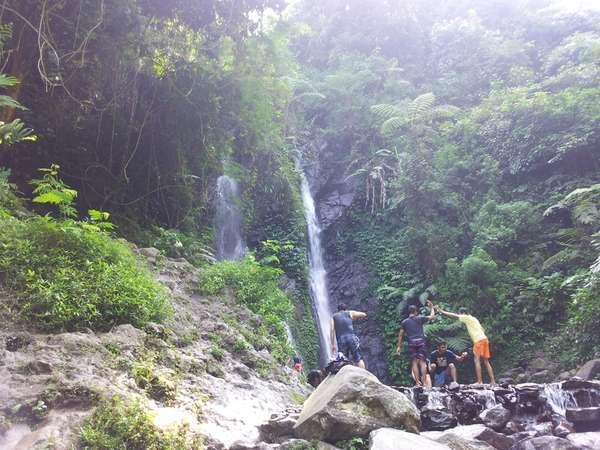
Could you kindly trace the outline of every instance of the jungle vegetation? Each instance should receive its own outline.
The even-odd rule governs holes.
[[[276,0],[63,0],[5,0],[0,7],[0,87],[6,91],[0,103],[0,220],[7,223],[0,238],[0,282],[46,307],[52,306],[47,286],[61,285],[60,272],[43,277],[33,252],[46,251],[49,241],[36,238],[20,243],[29,232],[39,237],[58,232],[66,245],[81,240],[98,260],[89,270],[107,270],[104,259],[129,258],[111,244],[116,236],[159,248],[165,255],[186,257],[199,266],[210,264],[215,179],[226,172],[242,183],[245,236],[256,257],[240,264],[263,265],[257,274],[283,275],[294,282],[295,332],[311,363],[315,357],[316,336],[306,292],[306,236],[295,161],[300,154],[321,181],[332,178],[353,186],[354,202],[326,235],[328,249],[360,259],[368,269],[371,284],[363,297],[380,296],[379,326],[386,339],[390,373],[402,380],[405,368],[393,354],[395,334],[408,290],[426,291],[450,310],[467,305],[487,326],[500,367],[508,367],[540,347],[555,353],[565,369],[600,354],[600,332],[594,323],[600,312],[600,15],[597,10],[570,9],[551,0],[454,1],[300,0],[289,4]],[[39,198],[39,169],[60,166],[61,183],[77,194],[77,200],[26,203],[23,198]],[[140,305],[151,305],[139,313],[140,320],[167,314],[160,292],[148,280]],[[281,317],[288,305],[270,278],[274,288],[257,307],[268,317]],[[52,327],[80,327],[80,316],[57,318],[33,305],[26,307]],[[210,268],[211,280],[244,281],[240,269],[227,264]],[[88,210],[95,219],[117,225],[110,230],[81,227]],[[449,323],[440,322],[432,333],[461,340]],[[22,205],[51,216],[27,218]],[[126,275],[132,279],[145,276],[134,264]]]

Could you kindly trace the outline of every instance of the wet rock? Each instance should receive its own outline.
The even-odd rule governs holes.
[[[501,450],[507,450],[511,448],[515,442],[513,438],[497,432],[489,428],[485,428],[482,432],[475,436],[476,439],[483,441],[487,443],[496,449]]]
[[[538,423],[534,425],[533,425],[532,429],[535,431],[538,436],[542,436],[551,435],[553,434],[554,427],[552,423],[550,422],[541,422],[543,423]]]
[[[435,409],[429,409],[422,411],[421,416],[422,425],[423,429],[429,431],[433,430],[442,431],[451,428],[456,427],[458,423],[457,419],[454,415],[447,411]]]
[[[391,428],[381,428],[371,432],[369,436],[369,450],[412,450],[416,449],[423,450],[449,450],[448,446],[441,444],[419,435]]]
[[[452,392],[456,392],[459,391],[460,387],[460,386],[457,382],[453,381],[448,385],[448,390]]]
[[[467,439],[463,437],[457,435],[451,432],[445,433],[435,441],[444,445],[453,450],[494,450],[494,447],[485,442],[476,440]]]
[[[597,407],[577,408],[568,408],[566,411],[566,419],[574,424],[576,431],[594,431],[600,429],[600,407],[596,406]]]
[[[567,437],[570,433],[574,433],[575,431],[574,425],[565,420],[561,420],[555,427],[553,431],[553,435],[560,437]]]
[[[152,322],[150,322],[145,325],[144,330],[148,335],[152,336],[157,338],[164,339],[168,338],[169,333],[167,331],[164,325]]]
[[[562,372],[558,375],[558,379],[561,380],[565,380],[569,379],[575,375],[577,371],[575,370],[571,370]]]
[[[505,408],[501,404],[482,412],[479,417],[485,425],[497,431],[501,430],[507,424],[511,417],[511,412]]]
[[[498,379],[498,384],[503,387],[506,387],[515,383],[514,378],[508,377],[502,377]]]
[[[416,433],[421,425],[418,411],[405,395],[379,382],[375,376],[365,370],[352,366],[345,366],[336,375],[326,378],[315,390],[305,402],[302,412],[294,429],[296,437],[310,440],[314,439],[329,442],[334,442],[360,436],[365,436],[375,429],[389,427],[402,428]]]
[[[267,423],[260,426],[259,431],[260,429],[261,438],[267,442],[274,442],[282,437],[290,437],[294,435],[294,427],[296,423],[296,418],[288,416],[277,416],[274,418],[270,419]]]
[[[39,375],[42,374],[47,374],[51,373],[53,369],[50,363],[44,361],[40,361],[36,360],[37,361],[31,361],[25,365],[22,369],[22,373]]]
[[[600,377],[600,359],[595,359],[587,362],[581,367],[577,371],[575,375],[577,377],[585,380],[589,380]]]
[[[270,444],[263,442],[256,443],[252,442],[240,441],[235,441],[229,448],[229,450],[274,450],[280,448],[279,444]]]
[[[566,390],[587,389],[600,389],[600,383],[588,380],[583,379],[578,377],[572,377],[572,378],[562,383],[562,389]]]
[[[519,422],[512,420],[508,422],[507,423],[502,431],[504,434],[508,434],[509,435],[517,433],[524,430],[523,429],[523,428]]]
[[[540,437],[536,437],[523,440],[517,443],[513,448],[513,450],[578,450],[578,448],[571,442],[569,440],[553,436],[542,436]]]
[[[534,431],[521,431],[511,436],[513,438],[515,442],[519,442],[523,440],[532,438],[537,436],[537,433]]]
[[[600,432],[586,432],[582,433],[573,433],[568,435],[566,439],[568,440],[579,448],[583,450],[595,450],[600,449]]]
[[[6,336],[5,341],[5,349],[11,352],[15,352],[23,348],[32,343],[32,337],[27,333],[17,333],[17,334]]]

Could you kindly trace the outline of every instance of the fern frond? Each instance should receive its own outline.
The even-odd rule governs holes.
[[[20,119],[16,119],[9,123],[0,122],[0,144],[10,145],[24,141],[35,141],[38,137],[33,134],[33,130],[24,126],[24,123]]]
[[[600,212],[595,204],[590,201],[586,201],[579,204],[577,204],[573,211],[573,216],[576,221],[584,225],[590,225],[599,220],[600,220]]]
[[[0,24],[0,50],[4,50],[3,49],[6,44],[12,37],[13,32],[13,28],[11,23],[8,23],[4,24]]]
[[[0,108],[12,108],[23,109],[23,110],[27,109],[14,99],[12,97],[4,95],[0,95]]]
[[[434,114],[436,118],[441,119],[451,119],[457,116],[461,111],[461,109],[457,107],[452,105],[445,104],[437,106],[434,110]]]
[[[432,109],[435,102],[435,97],[433,93],[429,92],[430,93],[423,94],[417,97],[409,104],[407,109],[407,113],[411,121],[413,121],[429,113]]]
[[[0,88],[2,88],[14,86],[20,83],[20,81],[16,78],[15,77],[4,74],[0,74]]]
[[[388,136],[392,134],[396,131],[404,126],[407,122],[406,117],[402,116],[397,116],[386,120],[381,126],[381,134]]]
[[[370,109],[372,113],[376,115],[379,119],[386,120],[394,117],[400,115],[400,110],[395,106],[391,104],[379,104],[373,105]]]

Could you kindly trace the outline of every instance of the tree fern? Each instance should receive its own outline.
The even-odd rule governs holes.
[[[396,116],[390,118],[383,122],[381,126],[381,132],[384,136],[388,136],[392,134],[396,131],[404,126],[407,122],[407,118],[404,116]]]
[[[399,108],[391,104],[379,104],[371,106],[371,110],[379,119],[383,120],[387,120],[391,118],[395,117],[401,114],[401,112]]]

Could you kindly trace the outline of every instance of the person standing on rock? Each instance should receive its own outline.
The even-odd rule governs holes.
[[[474,363],[476,375],[476,384],[483,384],[481,365],[482,359],[491,382],[491,384],[495,384],[494,372],[489,360],[491,356],[489,341],[482,326],[477,318],[467,313],[466,308],[459,308],[459,314],[452,313],[438,308],[438,311],[442,314],[457,319],[465,325],[473,344]]]
[[[416,383],[419,386],[431,387],[431,380],[427,366],[427,357],[426,342],[423,327],[424,324],[432,320],[436,314],[432,303],[428,299],[427,304],[430,313],[429,316],[419,315],[417,306],[413,305],[409,305],[409,316],[402,321],[400,330],[398,334],[398,339],[396,353],[400,355],[401,349],[401,345],[405,335],[406,335],[408,347],[408,356],[410,360],[411,370]]]
[[[339,351],[357,366],[364,369],[365,365],[360,350],[360,342],[358,336],[354,333],[353,321],[366,318],[368,313],[357,311],[348,310],[347,304],[342,303],[338,305],[338,311],[333,316],[331,322],[331,338],[332,346],[331,350],[334,355]]]

